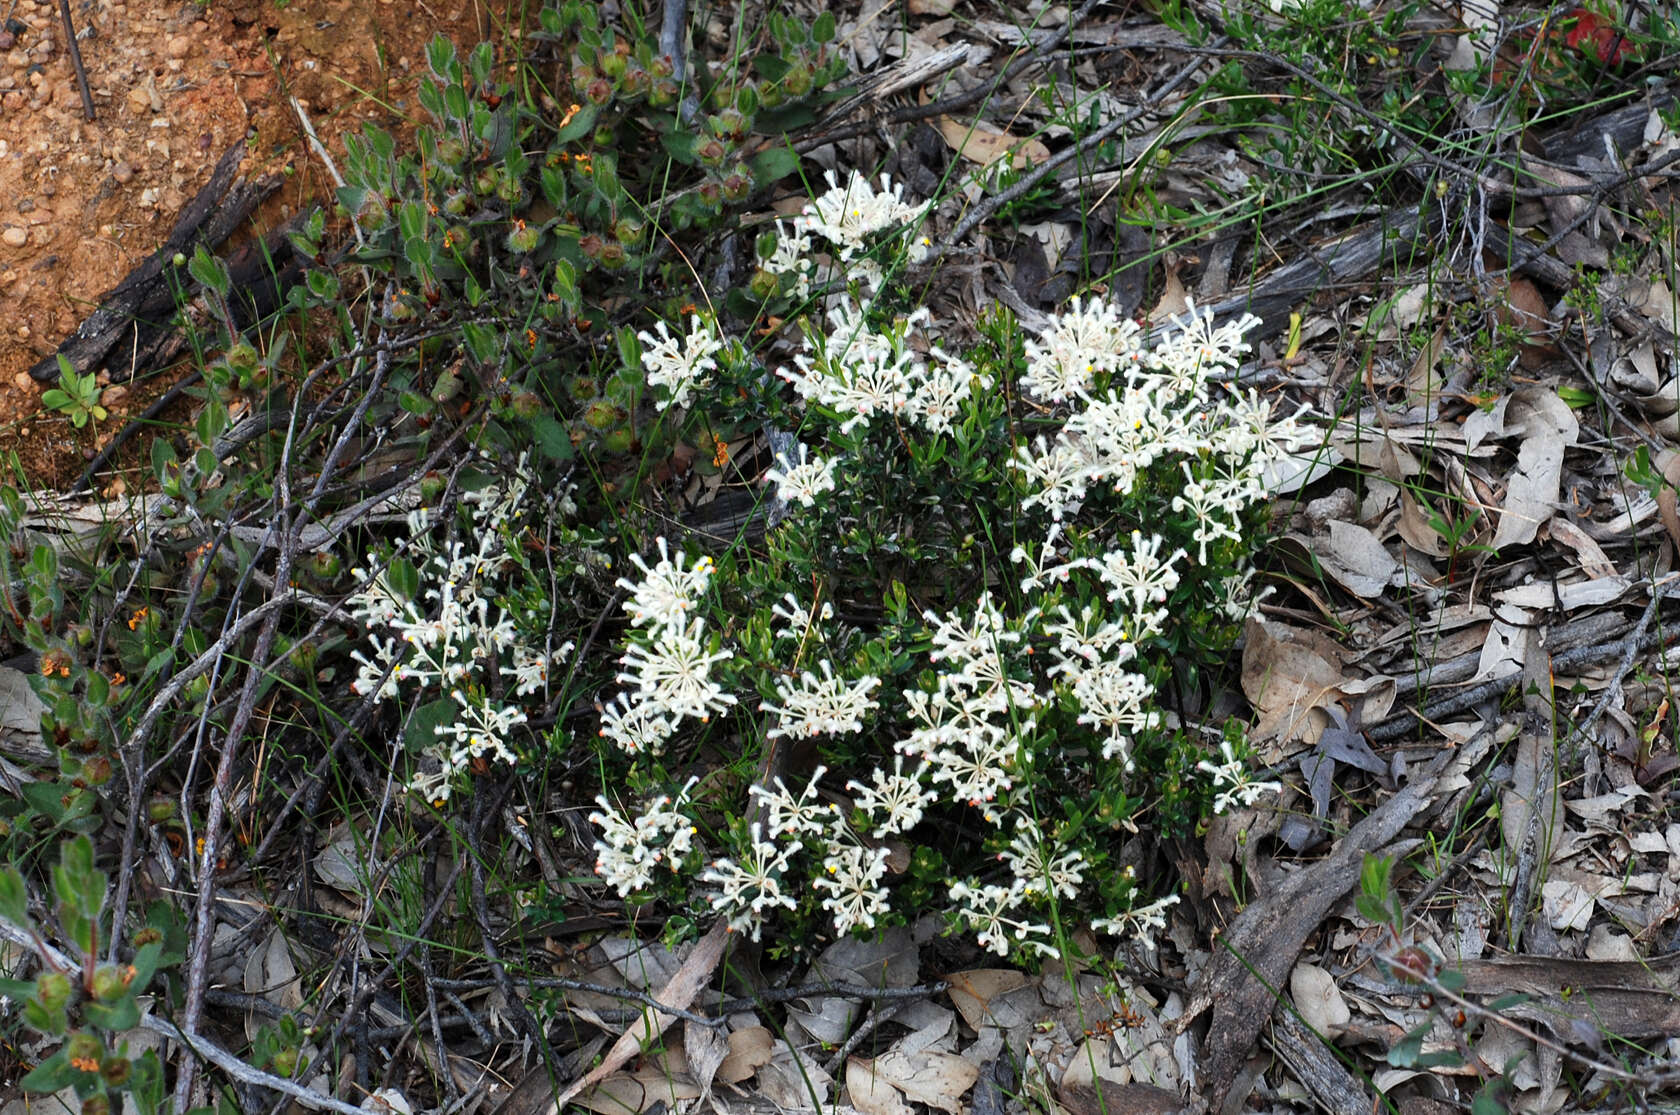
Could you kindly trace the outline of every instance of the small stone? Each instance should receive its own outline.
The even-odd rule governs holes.
[[[36,386],[35,382],[31,376],[26,372],[19,372],[14,375],[13,380],[14,384],[19,391],[33,391]]]
[[[13,248],[21,248],[27,244],[29,235],[27,229],[15,226],[8,226],[0,235],[0,241]]]
[[[112,172],[113,176],[118,183],[125,184],[134,178],[135,172],[133,167],[128,162],[124,161],[116,164]]]
[[[184,34],[170,39],[166,46],[166,53],[171,58],[179,59],[184,58],[190,53],[192,45],[192,39]]]
[[[17,211],[21,214],[25,214],[30,212],[35,209],[36,205],[35,201],[31,198],[26,197],[17,202]]]
[[[146,113],[151,107],[150,95],[144,88],[136,87],[130,89],[127,95],[127,99],[131,112],[137,115]]]
[[[0,51],[8,51],[14,46],[16,36],[9,30],[7,31],[0,31]]]

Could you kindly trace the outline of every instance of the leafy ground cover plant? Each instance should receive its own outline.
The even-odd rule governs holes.
[[[1117,933],[1158,925],[1163,902],[1118,856],[1126,836],[1142,827],[1186,833],[1215,802],[1251,801],[1270,787],[1249,780],[1235,727],[1202,722],[1200,672],[1219,665],[1246,610],[1254,536],[1248,525],[1269,473],[1315,434],[1259,397],[1217,383],[1245,350],[1245,319],[1218,325],[1192,311],[1157,343],[1095,300],[1074,303],[1037,339],[999,315],[981,343],[949,353],[926,310],[894,312],[906,298],[871,254],[893,247],[914,260],[919,208],[855,175],[821,195],[765,249],[767,272],[820,294],[826,314],[801,320],[801,345],[777,371],[796,430],[765,477],[784,516],[758,551],[736,546],[714,559],[662,534],[624,532],[628,573],[616,581],[628,619],[614,689],[601,693],[598,872],[624,899],[697,916],[715,909],[756,942],[771,922],[844,936],[942,906],[998,954],[1056,955],[1065,916]],[[430,557],[367,578],[352,608],[377,631],[357,687],[387,697],[442,686],[458,704],[426,705],[407,724],[439,737],[407,784],[439,805],[475,759],[516,759],[504,741],[522,713],[475,702],[481,667],[497,662],[516,693],[539,687],[542,656],[523,648],[516,613],[491,610],[490,570],[519,570],[506,530],[531,483],[517,475],[478,494],[470,528],[481,550],[429,543],[427,518],[411,521],[413,544]],[[698,313],[682,328],[641,334],[641,373],[679,429],[758,370]],[[941,827],[973,835],[951,843],[911,837]]]
[[[1318,439],[1301,416],[1233,383],[1252,321],[1188,310],[1155,336],[1090,290],[1031,332],[1000,311],[967,330],[927,308],[930,199],[841,164],[809,179],[805,210],[734,236],[743,264],[711,270],[701,240],[738,203],[799,167],[781,131],[815,114],[840,76],[831,17],[805,26],[775,14],[685,81],[635,10],[610,28],[594,6],[546,5],[528,57],[435,44],[415,151],[374,130],[352,141],[340,201],[360,240],[340,268],[319,214],[295,238],[315,266],[283,322],[247,338],[226,310],[229,278],[206,254],[180,264],[208,292],[198,317],[204,368],[196,427],[154,447],[145,532],[81,555],[41,543],[13,492],[0,518],[7,629],[32,651],[58,777],[25,787],[2,813],[26,876],[43,876],[63,835],[104,831],[172,850],[199,891],[198,941],[213,941],[216,888],[286,845],[280,818],[331,814],[368,879],[394,880],[356,932],[375,942],[403,996],[496,956],[498,886],[525,924],[574,913],[580,894],[665,926],[673,941],[720,917],[771,957],[936,913],[995,953],[1029,963],[1088,952],[1091,930],[1134,943],[1159,930],[1178,881],[1153,844],[1278,788],[1253,772],[1241,728],[1213,698],[1247,605],[1264,495],[1293,451]],[[1297,67],[1318,48],[1347,67],[1271,96],[1230,70],[1232,119],[1278,130],[1278,147],[1245,149],[1287,185],[1299,170],[1364,181],[1395,133],[1321,92],[1354,99],[1397,62],[1385,39],[1413,13],[1352,18],[1343,5],[1281,6],[1231,23]],[[349,1023],[301,1024],[306,1005],[262,1028],[247,1057],[285,1076],[321,1073]],[[691,467],[756,502],[762,531],[707,537],[682,525],[672,477]],[[1546,40],[1581,68],[1626,63],[1582,15]],[[1400,85],[1386,120],[1415,110],[1417,142],[1453,107],[1439,87]],[[455,866],[440,882],[418,856],[380,876],[373,863],[418,846]],[[1313,146],[1305,137],[1358,117],[1357,150]],[[189,1033],[207,988],[199,975],[177,995]],[[1447,577],[1478,547],[1456,517]],[[1166,152],[1126,179],[1130,196],[1171,166]],[[1253,192],[1253,217],[1304,202]],[[514,1024],[539,1049],[551,1030],[516,1011]],[[755,462],[732,453],[761,430],[770,452]],[[108,924],[133,925],[119,879]],[[1400,942],[1402,914],[1388,901],[1381,920]],[[1050,209],[1043,184],[1023,200]]]

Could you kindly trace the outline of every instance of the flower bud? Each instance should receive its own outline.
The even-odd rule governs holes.
[[[711,138],[700,144],[696,149],[695,153],[701,162],[709,166],[715,166],[720,165],[728,153],[727,149],[721,141],[715,138]]]
[[[607,431],[620,425],[628,415],[620,408],[604,400],[600,400],[589,405],[584,411],[583,420],[590,428],[600,431]]]
[[[725,176],[722,183],[722,190],[725,197],[731,201],[740,201],[745,199],[751,191],[752,183],[750,176],[738,169]]]
[[[163,824],[174,820],[177,814],[177,807],[175,801],[166,797],[158,796],[150,799],[147,805],[147,815],[152,824]]]
[[[763,300],[773,297],[778,292],[780,281],[777,275],[764,268],[760,268],[755,273],[749,283],[749,290],[756,299]]]
[[[101,1002],[109,1002],[119,997],[127,991],[129,982],[115,965],[106,964],[98,967],[94,973],[92,981],[92,993],[95,999]]]
[[[445,490],[447,481],[441,473],[434,470],[423,475],[420,484],[420,493],[423,504],[430,505],[436,502],[442,495]]]
[[[55,1012],[64,1008],[69,1002],[73,989],[70,979],[65,973],[53,971],[42,973],[37,979],[35,997],[41,1005],[50,1012]]]
[[[85,1031],[78,1031],[71,1035],[65,1047],[68,1058],[77,1067],[90,1063],[96,1066],[103,1059],[105,1052],[103,1044],[98,1037]]]
[[[79,1110],[81,1115],[111,1115],[111,1104],[109,1099],[103,1092],[85,1097],[81,1102]]]
[[[579,249],[586,258],[593,259],[599,259],[604,243],[601,237],[592,232],[581,237],[578,244]]]
[[[612,84],[604,77],[600,77],[591,81],[584,90],[584,96],[590,103],[600,106],[607,104],[612,98],[613,92]]]
[[[535,392],[522,391],[513,395],[510,401],[510,408],[515,415],[521,419],[528,420],[535,418],[543,412],[543,401]]]
[[[100,1070],[101,1076],[108,1087],[120,1089],[126,1085],[131,1075],[132,1064],[127,1057],[116,1055],[106,1059],[101,1063]]]

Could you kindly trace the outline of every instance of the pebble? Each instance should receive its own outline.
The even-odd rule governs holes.
[[[190,53],[192,45],[192,39],[184,34],[170,39],[166,46],[166,53],[170,58],[179,59],[184,58]]]
[[[26,372],[19,372],[14,375],[13,380],[15,387],[21,391],[33,391],[36,385],[34,379]]]
[[[0,51],[9,51],[15,43],[15,35],[9,31],[0,31]]]
[[[134,178],[135,172],[133,167],[128,162],[124,161],[116,164],[112,172],[113,176],[118,183],[125,184]]]
[[[24,227],[10,226],[0,233],[0,238],[6,245],[16,248],[26,246],[28,239],[28,231]]]

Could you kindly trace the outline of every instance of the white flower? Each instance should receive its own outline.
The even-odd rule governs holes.
[[[959,905],[956,912],[977,934],[978,944],[1000,956],[1007,955],[1011,945],[1020,945],[1054,958],[1060,955],[1059,950],[1047,942],[1034,938],[1050,933],[1049,925],[1007,916],[1018,905],[1019,893],[1012,889],[990,884],[979,886],[960,881],[950,886],[950,898]]]
[[[764,734],[768,740],[788,736],[802,738],[823,734],[842,734],[860,731],[863,726],[863,716],[879,706],[867,695],[881,683],[879,678],[867,675],[851,681],[835,676],[831,662],[825,659],[819,663],[821,678],[809,671],[802,672],[797,683],[778,682],[775,687],[781,706],[763,702],[760,709],[776,718],[776,724]]]
[[[692,779],[675,798],[663,796],[648,803],[641,814],[633,819],[615,809],[604,795],[595,799],[601,809],[589,816],[588,821],[603,830],[603,838],[594,845],[598,855],[596,873],[618,890],[621,897],[629,897],[647,889],[653,883],[653,869],[661,863],[676,872],[692,847],[697,826],[680,810],[693,783]]]
[[[792,464],[784,457],[777,457],[776,466],[765,471],[764,481],[778,485],[778,498],[785,503],[797,503],[806,508],[814,506],[816,498],[821,493],[835,490],[834,471],[840,458],[810,458],[808,445],[798,443],[798,464]]]
[[[1076,722],[1104,730],[1107,736],[1102,753],[1104,758],[1120,757],[1125,769],[1129,771],[1134,767],[1130,751],[1132,735],[1159,726],[1160,712],[1144,707],[1153,696],[1153,688],[1144,676],[1131,672],[1112,662],[1101,662],[1081,674],[1073,687],[1073,692],[1082,709]]]
[[[506,743],[507,736],[514,726],[525,723],[527,718],[523,711],[510,707],[495,709],[486,704],[467,702],[454,722],[434,727],[434,735],[452,745],[445,761],[447,767],[457,771],[465,768],[473,760],[488,754],[510,764],[518,761]]]
[[[876,924],[876,916],[889,910],[889,897],[879,883],[886,874],[887,847],[867,848],[847,842],[829,853],[824,862],[824,873],[813,880],[814,887],[829,894],[822,902],[823,908],[831,912],[836,932],[843,935],[857,929],[873,929]]]
[[[681,628],[688,623],[690,614],[706,591],[716,567],[709,556],[702,556],[689,568],[684,568],[688,557],[680,551],[674,562],[670,557],[667,539],[662,536],[655,541],[661,558],[651,568],[638,553],[628,558],[644,575],[640,582],[621,577],[615,584],[633,595],[622,604],[634,625],[647,627],[654,633],[667,628]]]
[[[675,731],[675,722],[667,715],[647,705],[631,700],[628,694],[620,693],[615,700],[601,707],[601,724],[598,735],[612,742],[631,756],[640,753],[658,754]]]
[[[1243,761],[1235,756],[1232,742],[1227,739],[1221,741],[1221,751],[1224,762],[1218,765],[1205,760],[1198,763],[1197,769],[1210,775],[1217,791],[1214,807],[1215,814],[1222,814],[1235,807],[1249,807],[1266,794],[1283,790],[1280,782],[1262,782],[1253,780]]]
[[[1190,391],[1212,372],[1236,367],[1240,355],[1249,351],[1251,346],[1242,338],[1261,321],[1250,313],[1216,328],[1211,314],[1198,311],[1191,301],[1185,315],[1172,317],[1172,321],[1179,331],[1169,336],[1146,357],[1146,362],[1170,376],[1180,394]]]
[[[795,299],[804,300],[810,294],[810,261],[806,258],[812,247],[811,236],[798,230],[797,223],[791,228],[778,219],[775,227],[777,238],[776,247],[770,258],[764,261],[763,267],[775,275],[794,274],[797,280],[789,292]]]
[[[636,700],[649,706],[650,710],[677,718],[690,717],[707,720],[712,712],[721,711],[736,703],[736,699],[709,678],[712,664],[733,657],[727,649],[709,651],[701,621],[696,620],[684,628],[665,628],[652,635],[648,642],[631,644],[619,661],[627,668],[616,677],[621,682],[635,687]]]
[[[877,193],[863,175],[854,170],[844,188],[839,185],[833,171],[824,171],[830,188],[804,208],[804,228],[826,239],[839,249],[840,260],[848,260],[868,246],[869,237],[918,219],[927,207],[907,205],[902,199],[902,186],[894,186],[886,174],[881,177],[882,192]]]
[[[895,755],[893,769],[890,773],[878,767],[871,772],[871,784],[867,786],[854,780],[847,783],[847,789],[854,793],[856,806],[870,816],[874,824],[874,832],[880,836],[907,832],[920,822],[926,806],[936,797],[932,791],[923,786],[923,776],[928,768],[924,761],[911,775],[903,773],[904,755]]]
[[[791,639],[802,642],[811,634],[817,622],[831,619],[835,613],[832,604],[826,600],[815,618],[799,601],[793,592],[785,593],[780,602],[772,605],[772,615],[784,621],[785,626],[778,628],[774,633],[775,640]]]
[[[1097,374],[1115,372],[1121,365],[1122,359],[1137,351],[1138,326],[1095,298],[1083,303],[1076,296],[1068,309],[1053,319],[1040,338],[1026,340],[1027,371],[1019,385],[1030,394],[1051,404],[1074,398],[1086,398]]]
[[[707,373],[716,370],[717,364],[712,357],[723,348],[723,343],[715,337],[698,315],[692,315],[688,336],[680,341],[672,336],[665,321],[657,323],[658,335],[643,331],[637,335],[644,346],[642,361],[647,383],[666,387],[671,395],[666,406],[686,406],[694,390],[708,383]]]
[[[750,929],[752,941],[758,941],[762,930],[764,912],[779,907],[793,910],[798,903],[782,889],[781,881],[793,848],[778,849],[774,844],[763,840],[761,827],[756,823],[750,826],[749,848],[739,863],[726,858],[717,861],[701,875],[701,882],[717,884],[719,890],[710,900],[713,909],[731,914],[730,929],[738,932]]]
[[[1217,486],[1211,482],[1196,481],[1187,462],[1182,462],[1181,466],[1185,479],[1185,484],[1171,502],[1171,509],[1176,512],[1188,511],[1194,518],[1196,524],[1191,538],[1199,545],[1197,564],[1207,564],[1207,545],[1222,538],[1240,542],[1242,536],[1231,523],[1222,520],[1219,516],[1229,514]]]
[[[1153,948],[1155,934],[1166,927],[1166,911],[1179,902],[1179,896],[1172,895],[1145,906],[1131,910],[1115,918],[1099,919],[1092,922],[1092,929],[1097,932],[1121,936],[1135,934],[1146,947]]]
[[[1047,891],[1065,898],[1074,899],[1083,880],[1084,857],[1076,850],[1069,850],[1057,855],[1046,839],[1037,821],[1027,814],[1017,814],[1016,834],[1007,850],[999,856],[1010,864],[1020,892],[1028,896]]]
[[[754,785],[748,793],[764,802],[767,808],[766,819],[772,836],[792,837],[823,836],[839,819],[839,812],[833,805],[819,801],[818,784],[827,769],[819,765],[798,797],[793,796],[780,777],[775,778],[773,791]]]
[[[930,352],[935,362],[921,368],[917,387],[907,404],[913,416],[930,434],[948,433],[961,415],[962,404],[977,390],[985,391],[991,388],[991,377],[982,374],[966,362],[936,347]]]

